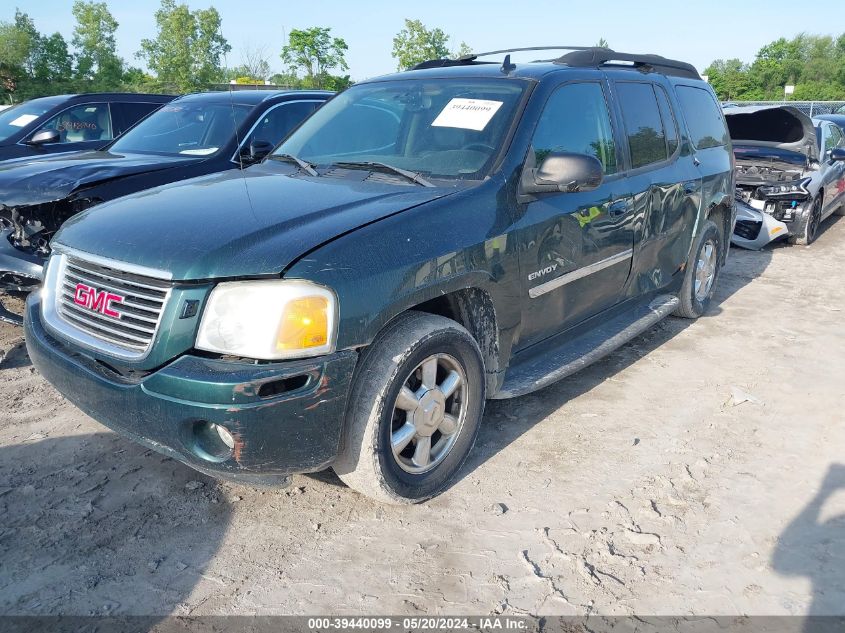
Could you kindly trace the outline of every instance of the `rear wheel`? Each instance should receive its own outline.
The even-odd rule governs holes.
[[[707,220],[704,224],[695,246],[692,250],[686,269],[684,279],[679,298],[681,302],[674,312],[678,316],[689,318],[697,318],[706,312],[712,299],[722,262],[722,238],[721,233],[713,221]]]
[[[378,500],[393,503],[417,503],[436,495],[446,487],[464,462],[476,438],[484,404],[484,371],[481,353],[473,337],[458,323],[440,316],[410,312],[390,324],[363,353],[356,369],[347,416],[344,448],[332,468],[349,487]]]
[[[822,219],[822,196],[820,195],[813,200],[812,206],[808,220],[801,234],[789,237],[790,244],[805,245],[810,245],[815,241],[818,235]]]

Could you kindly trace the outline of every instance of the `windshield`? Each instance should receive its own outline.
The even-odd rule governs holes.
[[[527,82],[509,79],[495,80],[437,80],[392,81],[355,86],[330,101],[313,115],[276,150],[275,155],[292,155],[320,167],[340,163],[382,163],[433,178],[456,179],[479,179],[485,176],[506,137]]]
[[[36,99],[9,108],[0,112],[0,141],[4,140],[17,133],[55,106],[58,100],[54,99]]]
[[[249,106],[225,103],[204,103],[176,102],[164,106],[136,125],[115,141],[108,150],[114,152],[133,152],[169,155],[208,156],[216,153],[234,137],[236,129],[241,125],[251,109]]]

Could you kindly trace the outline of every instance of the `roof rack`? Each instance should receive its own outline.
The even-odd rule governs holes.
[[[428,60],[417,64],[409,69],[416,70],[431,68],[466,65],[481,64],[493,64],[498,62],[477,61],[477,58],[498,54],[531,51],[556,50],[589,50],[591,47],[563,45],[565,46],[554,46],[528,47],[504,49],[479,53],[471,53],[455,59],[438,59]]]
[[[597,68],[616,65],[623,67],[633,67],[640,70],[700,80],[701,77],[695,67],[687,63],[651,54],[634,54],[614,51],[610,48],[562,45],[564,46],[553,46],[513,48],[465,55],[456,59],[437,59],[425,61],[413,66],[410,70],[480,64],[491,64],[499,62],[478,61],[478,58],[498,54],[531,51],[556,50],[572,51],[558,58],[543,61],[565,64],[572,67],[593,67]],[[508,59],[503,70],[508,64]]]
[[[555,63],[565,64],[572,67],[600,67],[612,65],[618,62],[627,62],[635,68],[669,75],[701,80],[701,77],[695,67],[687,63],[651,54],[634,54],[619,52],[606,48],[595,47],[591,48],[575,50],[555,60]]]

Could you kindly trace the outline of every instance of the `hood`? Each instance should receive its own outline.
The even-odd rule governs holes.
[[[728,126],[731,139],[734,146],[742,146],[772,148],[794,152],[801,154],[810,160],[818,160],[819,150],[815,127],[811,118],[793,106],[749,106],[724,109],[724,113]]]
[[[106,151],[92,151],[67,154],[44,158],[18,160],[0,164],[0,204],[9,207],[47,203],[63,199],[80,189],[118,178],[156,171],[201,160],[196,158],[180,156],[166,156],[143,154],[113,154]]]
[[[455,188],[429,188],[323,177],[295,177],[281,172],[279,165],[263,163],[242,171],[235,170],[192,179],[152,189],[98,205],[68,220],[54,238],[54,243],[111,259],[168,271],[176,281],[279,274],[298,257],[325,242],[368,223],[453,193]]]

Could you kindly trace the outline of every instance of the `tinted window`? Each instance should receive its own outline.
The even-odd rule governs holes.
[[[154,103],[113,103],[111,107],[114,119],[115,132],[115,136],[121,134],[130,127],[153,111],[161,107],[162,104]]]
[[[630,150],[631,164],[634,169],[668,159],[667,146],[663,125],[654,90],[651,84],[625,82],[616,84]]]
[[[617,172],[616,151],[608,110],[601,86],[597,83],[576,83],[563,86],[555,91],[547,103],[538,123],[532,143],[537,166],[552,152],[569,152],[595,156],[602,164],[606,175]]]
[[[700,149],[726,145],[728,141],[728,136],[724,121],[716,101],[709,91],[703,89],[687,86],[677,86],[676,91],[693,144]]]
[[[267,141],[275,145],[288,135],[291,130],[322,104],[318,102],[300,101],[294,101],[275,106],[263,115],[259,120],[251,136],[247,140],[247,144],[253,140],[260,140]]]
[[[679,136],[676,121],[666,93],[661,87],[655,88],[666,140],[668,152],[670,156],[674,153],[678,146],[679,142]]]
[[[84,141],[109,140],[113,139],[111,118],[108,103],[90,103],[72,107],[63,111],[41,126],[38,131],[52,129],[58,131],[60,135],[60,143],[82,142]]]

